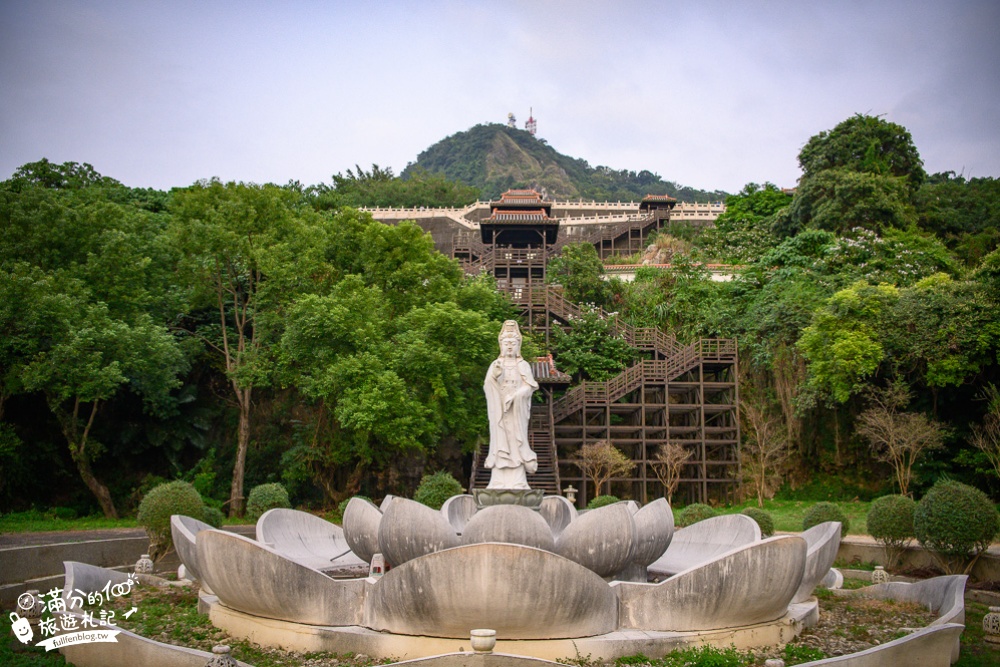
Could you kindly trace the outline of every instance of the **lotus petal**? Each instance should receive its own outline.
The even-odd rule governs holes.
[[[836,559],[841,539],[841,523],[836,521],[820,523],[801,533],[801,537],[806,540],[808,547],[806,563],[801,585],[792,602],[804,602],[810,598],[814,590],[826,576]]]
[[[576,507],[566,498],[562,496],[545,496],[542,501],[539,512],[542,517],[548,524],[553,535],[557,538],[578,515]]]
[[[462,534],[468,521],[475,515],[478,509],[474,497],[467,494],[460,494],[452,497],[445,501],[440,510],[442,514],[452,526],[457,534]]]
[[[370,563],[372,556],[380,551],[378,539],[379,527],[383,517],[382,511],[371,502],[362,498],[354,497],[349,502],[344,512],[343,523],[344,534],[347,544],[354,553],[362,560]]]
[[[621,570],[632,561],[636,546],[636,529],[632,513],[626,503],[616,503],[580,514],[560,535],[556,548],[556,553],[584,566],[603,577],[610,576]]]
[[[366,594],[372,585],[369,579],[335,580],[318,571],[288,559],[269,547],[239,535],[213,529],[200,532],[197,543],[199,561],[205,581],[223,604],[235,610],[263,617],[316,625],[358,625],[361,621]]]
[[[801,581],[807,550],[805,539],[791,535],[783,535],[740,547],[703,564],[680,573],[658,584],[649,584],[616,582],[611,586],[616,589],[621,600],[622,627],[650,631],[699,631],[746,626],[775,620],[784,615]]]
[[[636,551],[633,557],[633,561],[643,566],[648,566],[662,556],[668,547],[674,534],[674,521],[672,512],[669,504],[665,498],[660,498],[646,505],[633,515],[637,530]]]
[[[649,572],[669,576],[711,560],[740,546],[760,541],[761,535],[759,525],[748,516],[739,514],[729,514],[704,520],[675,532],[671,542],[664,554],[648,567]]]
[[[526,507],[511,505],[498,505],[484,508],[471,518],[465,528],[462,538],[463,544],[494,542],[517,544],[545,550],[551,552],[555,551],[555,543],[549,526],[538,512]]]
[[[171,515],[171,533],[174,546],[181,563],[185,566],[188,576],[196,580],[201,580],[200,570],[197,558],[196,537],[199,531],[214,528],[209,524],[185,515]]]
[[[258,520],[256,527],[258,541],[267,544],[286,557],[314,569],[320,570],[363,565],[363,561],[352,553],[345,538],[343,529],[339,526],[309,513],[287,508],[274,508],[264,513]]]
[[[453,528],[438,511],[414,501],[398,497],[394,497],[385,510],[379,528],[378,536],[379,550],[392,567],[396,567],[410,560],[441,550],[459,546],[459,539]]]
[[[513,544],[484,543],[465,546],[438,552],[410,561],[387,572],[373,588],[366,602],[364,624],[372,629],[402,634],[460,638],[467,641],[470,628],[491,627],[503,639],[546,639],[586,637],[615,631],[618,618],[617,600],[611,588],[600,577],[577,564],[549,552]]]

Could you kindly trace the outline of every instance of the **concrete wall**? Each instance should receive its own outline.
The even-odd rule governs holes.
[[[884,549],[870,538],[863,536],[846,536],[842,538],[837,557],[839,561],[851,564],[871,563],[887,565]],[[1000,550],[995,546],[980,557],[970,574],[973,579],[979,581],[1000,581]],[[899,563],[903,569],[938,569],[937,563],[927,551],[916,545],[905,550]]]
[[[49,590],[53,587],[62,586],[64,575],[64,561],[74,561],[107,568],[131,570],[135,563],[143,553],[148,553],[149,541],[145,535],[133,535],[127,537],[48,544],[0,549],[0,604],[8,604],[16,599],[24,591],[32,588]],[[176,569],[180,563],[175,553],[172,552],[155,564],[157,572]],[[254,526],[233,526],[228,531],[253,535]]]

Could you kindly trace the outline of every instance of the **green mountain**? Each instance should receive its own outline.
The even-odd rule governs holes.
[[[591,167],[587,161],[563,155],[526,131],[499,124],[485,124],[449,136],[420,153],[416,162],[408,165],[401,174],[404,180],[422,172],[441,175],[450,180],[479,188],[485,198],[494,199],[510,188],[534,188],[555,199],[636,200],[647,194],[666,194],[684,201],[716,201],[725,199],[727,193],[720,191],[703,191],[663,180],[659,175],[646,170],[640,171],[616,170],[606,166]]]

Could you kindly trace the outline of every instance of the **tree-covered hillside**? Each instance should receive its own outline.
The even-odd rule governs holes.
[[[468,475],[469,454],[488,431],[481,376],[494,356],[500,322],[518,314],[489,275],[468,276],[415,224],[384,225],[353,208],[373,199],[388,206],[463,200],[475,188],[454,185],[453,176],[421,172],[403,180],[383,169],[349,172],[330,188],[203,182],[167,192],[129,188],[85,165],[42,161],[26,165],[0,184],[0,512],[56,506],[130,514],[146,490],[163,479],[188,479],[208,501],[237,513],[248,490],[261,483],[283,482],[296,505],[332,508],[348,495],[411,494],[425,469]],[[924,490],[942,476],[968,481],[1000,499],[1000,179],[926,175],[916,147],[905,127],[859,115],[809,139],[799,157],[804,174],[795,193],[753,184],[727,199],[727,210],[709,230],[673,226],[654,241],[671,255],[669,268],[640,267],[633,282],[607,280],[593,244],[568,245],[547,272],[572,301],[600,305],[634,326],[654,326],[684,342],[711,337],[736,338],[739,348],[743,470],[757,474],[757,498],[807,483],[836,498]],[[578,379],[604,380],[636,361],[638,352],[613,335],[612,320],[595,311],[553,336],[548,350],[526,340],[525,357],[552,351],[558,366]],[[552,178],[601,175],[519,131],[485,126],[464,135],[500,138],[514,153],[507,165],[531,163],[519,142],[564,161]],[[605,173],[605,185],[647,181],[665,186],[656,176]],[[705,263],[734,264],[729,282],[711,281]],[[913,446],[896,465],[891,446]]]
[[[668,194],[684,201],[719,201],[727,194],[720,191],[704,191],[679,185],[649,171],[616,170],[605,166],[591,167],[586,160],[567,157],[526,131],[499,124],[486,124],[447,137],[422,152],[402,173],[404,179],[423,171],[444,176],[450,180],[479,188],[485,198],[495,198],[510,188],[528,187],[540,190],[550,198],[563,199],[581,198],[614,201],[637,200],[647,194]]]

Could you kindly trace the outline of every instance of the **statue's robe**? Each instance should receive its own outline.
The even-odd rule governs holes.
[[[502,389],[504,374],[502,357],[493,362],[487,372],[484,384],[484,390],[487,399],[490,430],[490,446],[485,466],[492,470],[490,482],[487,488],[528,489],[526,473],[534,473],[537,469],[537,459],[528,442],[528,428],[530,417],[532,393],[539,387],[527,362],[519,357],[516,367],[520,380],[513,394],[513,399],[508,409],[504,411],[504,399]]]

